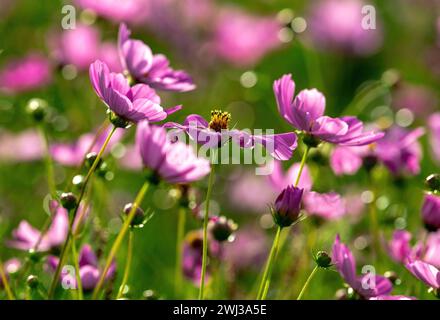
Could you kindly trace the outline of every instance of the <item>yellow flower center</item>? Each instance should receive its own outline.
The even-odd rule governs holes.
[[[224,112],[220,110],[215,110],[211,111],[211,119],[209,123],[209,128],[219,133],[222,129],[227,130],[228,128],[229,123],[231,119],[231,114],[227,112]]]

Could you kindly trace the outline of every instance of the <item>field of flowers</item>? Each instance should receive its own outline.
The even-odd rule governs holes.
[[[440,6],[436,0],[315,0],[311,1],[265,0],[83,0],[61,1],[0,0],[0,300],[125,299],[389,300],[440,299]]]

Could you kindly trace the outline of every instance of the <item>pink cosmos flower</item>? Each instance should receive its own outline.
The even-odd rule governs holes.
[[[50,146],[50,152],[54,160],[63,165],[68,166],[79,166],[83,161],[88,151],[98,153],[109,133],[109,129],[105,129],[98,137],[92,147],[95,137],[95,133],[89,133],[81,135],[76,142],[68,144],[62,143],[57,143]],[[112,136],[106,151],[108,153],[111,148],[123,138],[124,130],[118,128]]]
[[[102,271],[101,271],[99,266],[98,259],[92,248],[89,244],[85,244],[81,249],[79,255],[79,262],[78,260],[80,277],[82,286],[84,291],[91,291],[94,289],[98,282]],[[49,256],[46,267],[50,271],[54,272],[57,267],[59,262],[59,258],[54,256]],[[61,272],[61,282],[66,283],[72,284],[76,289],[76,278],[71,274]],[[116,273],[116,265],[115,261],[113,261],[106,275],[105,279],[108,280],[112,279]]]
[[[94,12],[98,15],[115,22],[122,22],[122,21],[134,23],[139,23],[143,21],[148,15],[148,1],[140,0],[126,0],[122,1],[118,0],[75,0],[76,4],[84,9],[90,10]]]
[[[290,167],[286,173],[283,172],[282,163],[279,161],[275,160],[266,165],[270,168],[273,168],[271,174],[267,176],[268,180],[275,191],[279,192],[296,181],[297,176],[299,172],[300,165],[299,163],[295,163]],[[307,191],[311,190],[312,186],[312,180],[311,175],[309,169],[307,165],[305,165],[302,172],[298,185],[298,187],[303,189]]]
[[[194,90],[195,86],[192,79],[185,71],[179,70],[173,70],[169,65],[168,59],[163,54],[153,54],[149,46],[139,40],[129,39],[131,32],[125,24],[121,24],[119,29],[118,44],[121,62],[123,69],[127,71],[135,81],[147,84],[154,88],[163,90],[183,92]]]
[[[357,293],[363,298],[367,299],[380,296],[388,295],[392,289],[392,284],[387,278],[380,276],[374,276],[367,274],[359,277],[356,273],[356,262],[352,253],[347,246],[340,241],[339,235],[337,235],[333,247],[332,261],[335,264],[336,268],[346,283]]]
[[[39,160],[44,156],[44,142],[39,133],[33,129],[29,129],[17,134],[8,132],[0,132],[0,161],[11,162],[23,162]]]
[[[288,74],[275,81],[273,87],[279,112],[285,120],[296,128],[317,139],[339,145],[348,146],[358,146],[367,145],[381,139],[384,134],[380,132],[369,131],[364,132],[362,122],[354,117],[350,117],[332,118],[324,115],[325,107],[325,99],[324,95],[315,89],[302,91],[294,98],[295,88],[295,84],[290,74]]]
[[[30,54],[23,58],[10,61],[0,72],[0,91],[7,93],[14,94],[29,91],[43,87],[51,82],[52,78],[50,62],[46,58],[39,54]]]
[[[142,159],[140,155],[139,151],[136,145],[132,144],[134,145],[128,145],[125,147],[125,151],[123,155],[119,160],[119,165],[123,168],[130,171],[137,171],[142,169],[143,167]]]
[[[165,110],[159,104],[161,99],[156,94],[154,90],[147,85],[143,84],[138,84],[131,87],[126,79],[122,74],[110,72],[106,64],[100,61],[95,61],[90,67],[90,79],[94,89],[99,98],[104,102],[113,113],[124,120],[131,122],[136,123],[142,120],[147,120],[153,122],[164,120],[170,114],[180,109],[181,105]]]
[[[15,258],[11,258],[3,263],[3,270],[7,278],[9,278],[10,275],[15,273],[21,269],[22,265],[21,261],[19,259]],[[3,284],[1,277],[0,280],[0,289],[2,288]]]
[[[258,269],[264,262],[267,256],[269,248],[266,235],[260,228],[248,227],[243,228],[245,229],[241,229],[236,232],[234,241],[228,244],[224,249],[224,261],[236,272],[249,270],[249,268],[254,269]]]
[[[383,300],[387,301],[400,300],[418,300],[414,297],[399,295],[382,295],[384,296],[379,296],[370,298],[369,300]]]
[[[219,14],[214,27],[214,37],[212,47],[215,54],[232,63],[239,66],[247,66],[254,65],[268,53],[281,45],[278,34],[281,27],[278,21],[273,17],[264,17],[254,16],[242,11],[234,9],[226,9]]]
[[[363,159],[373,151],[369,146],[351,147],[340,146],[336,146],[332,151],[330,157],[330,165],[334,173],[339,176],[342,175],[352,175],[356,174],[363,164]]]
[[[362,24],[365,17],[363,13],[363,7],[367,4],[361,0],[324,0],[316,3],[312,8],[311,16],[308,20],[308,25],[313,42],[319,47],[326,49],[331,49],[351,54],[364,56],[374,53],[378,50],[382,43],[382,33],[378,20],[376,29],[364,29]]]
[[[420,241],[412,248],[410,243],[412,236],[408,231],[402,230],[398,230],[393,233],[393,237],[389,242],[387,248],[390,255],[397,262],[405,264],[413,260],[419,260],[433,265],[436,267],[440,267],[440,232],[429,233],[426,241]]]
[[[245,171],[247,172],[233,174],[233,178],[227,191],[229,199],[232,205],[243,213],[250,213],[248,212],[257,213],[268,212],[269,205],[281,190],[273,190],[268,188],[267,177],[265,176],[256,175],[254,171]]]
[[[64,65],[67,64],[71,64],[82,70],[88,69],[89,65],[96,60],[101,60],[108,65],[113,72],[121,72],[122,68],[120,64],[116,45],[109,43],[101,43],[99,30],[95,27],[81,24],[78,24],[75,29],[64,30],[63,33],[52,36],[49,40],[49,45],[52,49],[52,53],[55,59]]]
[[[440,289],[440,273],[439,269],[428,263],[419,260],[409,261],[411,262],[406,263],[406,268],[417,278],[421,281],[425,283],[426,285],[435,289]]]
[[[440,229],[440,196],[432,194],[425,194],[424,200],[421,212],[423,221],[427,229],[431,231],[435,231]]]
[[[33,227],[26,221],[21,221],[17,229],[14,230],[12,234],[13,238],[12,240],[7,241],[7,245],[17,249],[26,251],[34,248],[41,237],[40,245],[35,249],[38,251],[48,251],[63,244],[67,236],[69,225],[69,220],[67,210],[55,204],[52,210],[55,212],[51,225],[42,238],[41,232]]]
[[[276,199],[272,209],[272,214],[275,222],[278,226],[283,227],[287,227],[291,225],[298,220],[300,214],[302,201],[304,190],[300,188],[294,187],[292,184],[283,189]]]
[[[394,175],[408,174],[415,175],[419,173],[420,169],[420,162],[422,155],[421,147],[418,141],[417,141],[425,132],[423,128],[419,128],[409,131],[400,127],[394,126],[386,132],[385,137],[379,141],[378,141],[375,152],[378,158],[390,171]]]
[[[183,274],[197,286],[200,284],[200,280],[202,267],[203,247],[203,241],[202,230],[197,230],[191,232],[187,235],[183,244],[183,253],[182,264]],[[208,244],[209,242],[208,255],[211,258],[221,258],[222,254],[222,248],[219,242],[218,242],[213,239],[209,239]],[[206,270],[206,278],[209,279],[211,275],[211,269],[209,264]]]
[[[207,159],[197,156],[191,146],[187,145],[182,142],[171,142],[164,127],[152,126],[146,121],[142,121],[138,126],[136,134],[136,143],[141,156],[144,167],[151,170],[161,178],[169,183],[187,183],[199,180],[205,176],[210,172],[210,165]]]
[[[421,117],[425,117],[431,112],[436,109],[438,103],[438,99],[435,92],[428,87],[417,85],[405,83],[401,83],[392,93],[392,107],[397,110],[405,108],[411,111],[415,115]]]
[[[338,194],[334,192],[326,193],[322,194],[315,192],[306,192],[303,199],[304,208],[309,216],[314,216],[322,218],[326,220],[336,220],[340,218],[346,214],[346,206],[345,199]]]
[[[402,263],[406,263],[408,258],[412,255],[412,250],[410,242],[412,236],[410,232],[403,230],[398,230],[393,233],[392,238],[388,244],[388,251],[391,257],[396,261]]]
[[[432,114],[429,118],[428,122],[428,126],[430,130],[430,143],[432,150],[434,156],[438,163],[440,163],[440,112],[439,112]]]
[[[256,144],[263,145],[271,156],[278,160],[287,160],[291,158],[293,151],[297,146],[297,138],[295,133],[253,135],[245,131],[241,131],[236,129],[228,129],[230,118],[230,114],[219,110],[215,110],[211,112],[211,121],[209,122],[199,115],[195,114],[189,115],[185,120],[183,124],[173,122],[165,123],[163,127],[170,128],[176,128],[185,132],[194,140],[200,144],[210,148],[216,148],[231,140],[235,142],[242,148],[254,148]]]

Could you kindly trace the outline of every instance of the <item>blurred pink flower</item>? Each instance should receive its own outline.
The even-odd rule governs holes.
[[[339,235],[337,235],[333,245],[332,258],[332,263],[334,263],[336,268],[346,283],[356,292],[362,297],[367,299],[380,296],[388,295],[392,289],[392,283],[386,278],[382,276],[376,275],[372,277],[369,273],[361,276],[358,276],[356,272],[356,261],[351,251],[345,244],[340,241]]]
[[[440,273],[439,269],[428,263],[418,260],[414,260],[416,261],[411,261],[406,264],[406,268],[417,278],[421,281],[425,283],[426,285],[435,289],[440,289]]]
[[[326,220],[335,220],[340,218],[346,214],[346,204],[344,199],[338,194],[334,192],[326,193],[321,194],[316,192],[308,192],[304,194],[303,200],[304,208],[309,216],[314,216],[322,218]]]
[[[3,263],[3,270],[7,278],[9,278],[9,275],[15,273],[20,270],[20,269],[22,266],[22,264],[20,260],[16,258],[11,258]],[[1,277],[0,280],[0,289],[2,288],[3,284]]]
[[[212,46],[212,50],[214,50],[214,54],[218,55],[227,61],[239,66],[248,66],[253,65],[263,58],[266,54],[280,46],[281,42],[278,38],[278,33],[281,27],[275,17],[263,17],[251,15],[243,11],[235,9],[228,8],[221,11],[216,21]]]
[[[33,129],[29,129],[17,134],[9,132],[0,132],[0,162],[4,161],[7,162],[22,162],[38,160],[42,158],[44,153],[44,142],[39,133]]]
[[[92,26],[78,24],[75,29],[64,30],[61,34],[53,35],[49,39],[49,45],[52,50],[52,54],[56,60],[62,64],[71,64],[82,70],[87,70],[91,63],[92,63],[96,60],[101,60],[106,63],[112,72],[121,72],[122,68],[120,64],[116,45],[111,43],[100,43],[100,33],[98,29]]]
[[[430,143],[432,150],[434,156],[438,163],[440,163],[440,112],[439,112],[432,114],[429,118],[428,122],[428,126],[430,131]]]
[[[269,249],[266,235],[260,228],[247,226],[236,232],[234,241],[228,244],[224,249],[224,261],[230,266],[234,272],[245,271],[249,270],[249,268],[259,270],[259,268],[264,262],[267,256],[268,250]]]
[[[102,271],[101,271],[99,267],[98,258],[92,248],[89,244],[84,244],[79,253],[78,261],[80,277],[82,286],[84,291],[89,292],[93,290],[97,284],[99,280]],[[55,272],[59,262],[59,258],[55,256],[49,256],[46,263],[46,269],[51,272]],[[71,284],[76,288],[76,278],[71,274],[62,272],[60,276],[63,282]],[[109,268],[105,277],[106,281],[112,279],[116,274],[116,264],[114,260]]]
[[[269,204],[272,202],[276,195],[276,191],[268,187],[267,177],[263,176],[255,175],[255,173],[251,171],[247,171],[240,174],[230,185],[228,189],[228,194],[229,200],[234,207],[241,211],[246,212],[250,211],[256,213],[269,212]]]
[[[0,91],[13,94],[23,92],[29,91],[43,87],[51,82],[52,78],[50,62],[44,57],[42,55],[33,53],[28,55],[24,58],[12,60],[0,70]]]
[[[392,174],[397,176],[403,174],[417,175],[420,171],[420,163],[422,155],[422,151],[421,146],[418,140],[425,132],[423,128],[418,128],[411,131],[397,126],[394,126],[387,131],[383,139],[378,141],[376,147],[376,154],[379,160],[390,170]]]
[[[396,90],[393,91],[392,96],[392,106],[395,110],[404,109],[404,108],[409,110],[415,115],[420,117],[424,117],[437,108],[438,103],[438,99],[436,93],[429,88],[421,85],[415,85],[406,83],[402,83],[397,86]]]
[[[421,210],[422,218],[426,228],[430,231],[436,231],[440,229],[440,196],[433,194],[425,194],[423,205]]]
[[[50,146],[50,152],[54,160],[63,165],[68,166],[79,166],[83,161],[88,151],[98,153],[109,133],[110,129],[106,128],[97,138],[93,146],[91,146],[95,138],[95,133],[89,133],[81,135],[75,143],[55,143]],[[120,141],[124,134],[124,130],[118,128],[112,136],[107,148],[105,152],[108,153],[114,145]]]
[[[188,183],[199,180],[206,176],[211,170],[210,164],[208,160],[202,157],[198,157],[192,146],[186,144],[182,142],[171,142],[164,127],[152,126],[145,120],[138,124],[136,135],[136,144],[141,156],[144,167],[151,170],[161,178],[169,183]]]
[[[34,248],[40,238],[42,239],[35,251],[48,251],[63,244],[67,236],[69,225],[69,220],[67,210],[62,207],[57,205],[57,206],[54,210],[55,212],[50,226],[46,233],[41,237],[41,236],[41,232],[33,227],[26,221],[21,221],[17,229],[14,230],[12,234],[13,236],[12,240],[7,240],[7,245],[17,249],[26,251]]]
[[[370,150],[371,150],[369,146],[349,147],[340,146],[336,146],[332,151],[330,157],[330,166],[335,174],[339,176],[344,174],[348,175],[352,175],[356,174],[358,170],[362,167],[363,163],[363,158],[368,155]]]
[[[273,168],[272,173],[267,176],[269,182],[272,186],[275,192],[280,192],[286,187],[295,183],[299,172],[300,163],[295,163],[290,167],[286,173],[283,172],[282,163],[277,160],[273,160],[271,163],[267,164],[268,168]],[[302,172],[298,185],[298,187],[303,189],[306,191],[311,190],[312,186],[312,180],[310,172],[307,165],[305,165]]]
[[[362,24],[365,16],[362,10],[367,3],[361,0],[322,0],[312,6],[310,18],[308,20],[308,25],[312,39],[316,46],[326,49],[331,49],[357,55],[369,55],[376,52],[382,44],[383,37],[378,16],[376,22],[377,29],[364,29]]]
[[[390,256],[397,262],[405,264],[409,261],[417,259],[433,265],[440,268],[440,232],[433,232],[429,233],[425,241],[418,241],[416,245],[412,247],[410,242],[412,237],[411,233],[405,230],[398,230],[393,233],[393,237],[388,243],[387,248]]]
[[[92,11],[98,15],[115,22],[122,22],[139,23],[143,21],[148,15],[148,5],[149,1],[141,0],[123,0],[125,1],[117,0],[74,0],[75,4],[79,6],[84,9],[87,9]]]
[[[137,171],[141,170],[143,166],[142,161],[142,157],[141,159],[140,153],[136,145],[132,144],[134,145],[130,145],[126,146],[125,151],[123,155],[119,160],[119,165],[123,168],[132,171]]]

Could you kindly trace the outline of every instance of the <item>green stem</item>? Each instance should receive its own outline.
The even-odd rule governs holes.
[[[76,207],[72,212],[72,216],[70,220],[69,227],[69,231],[60,255],[59,263],[56,269],[49,291],[48,295],[48,299],[52,299],[55,291],[62,268],[67,258],[68,247],[69,247],[71,240],[72,229],[79,206],[84,195],[86,190],[87,185],[94,172],[97,167],[104,152],[110,140],[116,129],[115,125],[108,135],[97,156],[86,176],[79,196],[77,200]]]
[[[204,296],[205,278],[207,262],[208,244],[208,228],[209,213],[210,207],[209,207],[213,184],[215,167],[212,163],[208,182],[208,186],[205,203],[205,209],[203,225],[203,246],[202,265],[199,294],[198,297],[199,300],[203,300]],[[215,154],[215,152],[212,153]]]
[[[124,271],[123,279],[121,285],[119,289],[118,294],[116,299],[120,299],[122,296],[124,292],[128,280],[131,267],[132,258],[133,250],[133,243],[134,233],[132,229],[130,229],[129,234],[127,252],[127,259]]]
[[[9,300],[15,300],[15,298],[10,286],[8,279],[5,273],[3,264],[0,260],[0,278],[5,289],[8,299]]]
[[[180,207],[178,211],[178,218],[176,248],[176,255],[175,278],[175,291],[176,295],[181,293],[183,280],[182,277],[182,267],[183,245],[183,241],[185,230],[186,219],[186,215],[185,208]]]
[[[86,161],[86,155],[91,152],[99,137],[108,126],[109,125],[107,117],[102,124],[101,124],[96,133],[89,147],[88,148],[80,165],[74,172],[69,181],[68,180],[69,185],[68,189],[70,189],[72,185],[73,176],[74,177],[80,173]]]
[[[83,300],[83,290],[81,278],[80,274],[79,259],[78,254],[76,248],[76,243],[75,238],[72,234],[71,238],[72,244],[71,243],[72,253],[72,257],[75,270],[75,274],[77,287],[78,295],[78,300]]]
[[[294,186],[297,187],[300,181],[301,176],[305,165],[307,160],[308,155],[310,150],[310,147],[306,145],[305,148],[305,150],[301,161],[300,166],[296,180]]]
[[[120,247],[125,236],[129,229],[136,212],[136,209],[139,207],[147,192],[149,187],[148,181],[145,181],[143,185],[139,191],[137,195],[130,211],[123,224],[119,233],[112,246],[108,256],[103,270],[101,274],[97,285],[94,290],[92,298],[95,301],[99,296],[100,291],[104,283],[107,274],[112,262],[116,255]]]
[[[301,300],[301,299],[303,296],[312,279],[318,270],[319,267],[317,266],[315,266],[313,270],[309,276],[301,290],[299,296],[298,294],[297,300]]]
[[[46,131],[43,125],[39,125],[39,130],[41,137],[42,138],[44,142],[45,156],[46,168],[47,180],[49,191],[53,199],[56,197],[56,185],[54,177],[54,172],[52,159],[50,154],[49,139]]]
[[[257,296],[257,300],[264,300],[266,297],[268,289],[270,279],[269,279],[271,272],[272,266],[275,260],[278,250],[280,237],[282,228],[278,227],[269,256],[268,257],[262,279],[261,280],[259,290]]]

